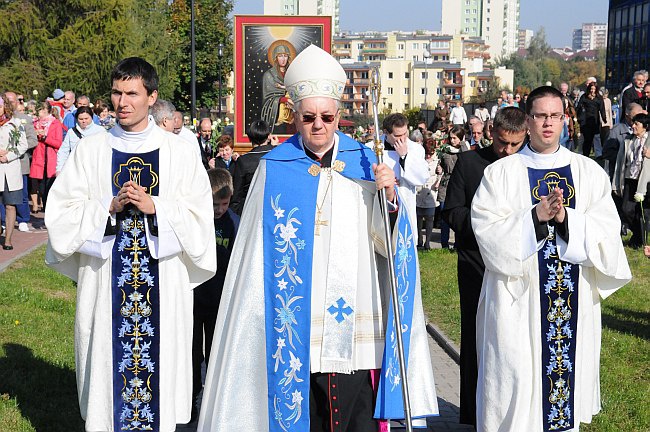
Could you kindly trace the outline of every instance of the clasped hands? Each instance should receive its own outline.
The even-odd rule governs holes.
[[[133,204],[140,211],[145,214],[156,214],[155,206],[151,196],[147,193],[143,187],[132,181],[130,181],[125,183],[118,193],[113,199],[110,204],[109,211],[111,214],[118,213],[124,210],[124,207],[129,204]]]
[[[386,198],[389,202],[393,202],[395,197],[395,191],[394,187],[397,183],[394,173],[393,169],[392,169],[383,163],[378,165],[373,163],[372,168],[375,174],[375,181],[377,190],[385,189],[386,193]]]
[[[539,222],[547,222],[552,220],[560,224],[564,222],[566,211],[563,205],[563,189],[556,187],[546,196],[542,196],[539,203],[535,206],[536,212]]]

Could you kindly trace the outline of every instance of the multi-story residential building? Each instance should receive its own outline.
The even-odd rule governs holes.
[[[648,38],[650,34],[650,0],[609,0],[608,36],[606,70],[606,87],[612,91],[618,91],[631,82],[633,73],[638,70],[650,68],[650,55]]]
[[[499,57],[509,55],[517,51],[519,40],[519,0],[451,0],[442,2],[442,34],[455,34],[459,33],[483,39],[489,47],[490,56],[493,60]]]
[[[332,34],[339,33],[340,4],[340,0],[264,0],[264,15],[295,15],[318,16],[332,16]]]
[[[518,49],[528,49],[531,40],[534,34],[535,33],[531,30],[527,29],[519,29],[518,35]]]
[[[595,23],[584,23],[580,28],[573,31],[572,47],[574,51],[583,50],[593,50],[607,47],[607,24]]]

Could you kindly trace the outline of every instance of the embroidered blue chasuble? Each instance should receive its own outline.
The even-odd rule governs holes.
[[[159,431],[159,370],[159,324],[160,320],[159,299],[158,260],[151,257],[145,234],[145,215],[130,204],[117,215],[117,232],[112,254],[112,297],[113,407],[114,429],[118,431],[148,430]],[[123,153],[112,149],[112,189],[115,196],[126,181],[133,181],[144,187],[150,195],[158,195],[158,150],[142,154]]]
[[[319,177],[309,173],[309,168],[317,164],[306,155],[299,142],[298,135],[294,136],[266,155],[266,174],[263,214],[265,323],[266,341],[269,424],[269,431],[309,431],[310,334],[313,244]],[[335,159],[345,164],[340,174],[354,180],[374,181],[371,165],[377,160],[371,149],[339,133],[338,152]],[[400,231],[400,245],[410,245],[407,253],[398,248],[395,259],[402,279],[410,289],[410,293],[404,292],[401,299],[408,314],[412,313],[413,294],[415,287],[415,248],[406,211],[396,226]],[[394,388],[393,382],[400,382],[398,363],[389,361],[383,367],[382,380],[390,379],[392,383],[383,383],[386,392]],[[409,340],[411,317],[405,320],[404,338],[407,345]],[[390,358],[394,350],[391,342],[386,342],[386,349]],[[400,416],[395,418],[404,418],[401,396],[399,392]],[[354,319],[353,313],[349,310],[345,319]],[[387,401],[378,397],[378,405]],[[387,319],[392,323],[392,315]]]
[[[578,310],[578,290],[579,266],[560,260],[558,256],[556,232],[555,227],[549,225],[549,234],[543,246],[538,252],[540,292],[542,371],[542,395],[544,426],[543,431],[563,431],[574,428],[575,357]],[[528,173],[533,205],[557,186],[562,189],[565,207],[575,208],[575,193],[570,165],[555,169],[538,169],[528,168]]]

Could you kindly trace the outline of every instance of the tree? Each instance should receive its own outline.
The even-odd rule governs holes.
[[[232,40],[232,23],[228,17],[233,7],[233,0],[195,0],[196,79],[197,106],[214,107],[218,105],[218,85],[220,75],[224,88],[227,84],[227,77],[232,69],[232,47],[229,41]],[[170,30],[179,47],[180,59],[178,70],[178,77],[179,83],[174,92],[174,100],[182,110],[190,109],[191,97],[190,86],[191,82],[190,9],[187,0],[175,0],[171,6]],[[223,43],[223,56],[220,60],[217,54],[219,43]],[[227,94],[226,89],[222,89],[222,97]]]
[[[545,31],[544,27],[540,27],[533,37],[531,39],[528,49],[528,58],[534,60],[538,60],[543,58],[547,56],[551,49],[550,45],[546,42],[545,35]]]

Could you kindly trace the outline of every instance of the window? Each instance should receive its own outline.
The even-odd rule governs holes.
[[[421,72],[421,79],[428,79],[428,72]]]
[[[465,28],[465,33],[469,33],[470,32],[470,28],[468,27]]]
[[[473,88],[477,87],[476,86],[476,81],[471,81],[470,83],[470,87]]]
[[[410,79],[410,74],[409,72],[405,72],[404,75],[404,79]]]
[[[388,95],[392,95],[393,93],[393,89],[392,87],[388,87],[387,89],[387,93]]]
[[[414,62],[420,61],[419,60],[419,56],[417,55],[416,55],[412,56],[413,63]]]
[[[389,110],[392,110],[393,106],[393,104],[389,102],[387,105]]]
[[[473,9],[473,14],[477,14],[477,9]]]
[[[403,95],[408,96],[410,93],[409,88],[407,87],[403,89]]]
[[[442,73],[441,72],[437,72],[436,74],[436,78],[439,79],[442,77]]]
[[[420,90],[420,94],[422,95],[426,95],[426,88],[421,88]]]
[[[388,79],[393,79],[393,72],[388,72]]]
[[[364,48],[364,44],[362,43],[358,43],[357,45],[357,49],[362,49]]]
[[[412,43],[412,49],[419,49],[419,43]]]
[[[439,56],[435,55],[437,56],[433,56],[433,60],[436,61],[439,59]]]
[[[407,103],[408,104],[404,104],[404,110],[408,110],[409,108],[409,104]]]
[[[471,12],[471,10],[470,9],[466,9],[465,12],[466,14],[470,14]]]
[[[470,23],[470,19],[469,18],[465,18],[465,23],[468,24]]]
[[[475,23],[477,23],[477,18],[473,18],[472,22]],[[489,18],[488,19],[489,21]]]
[[[398,49],[400,50],[404,50],[404,45],[405,44],[401,43],[399,44],[398,45]]]
[[[436,94],[438,95],[442,95],[442,90],[441,88],[437,88],[436,90]]]

